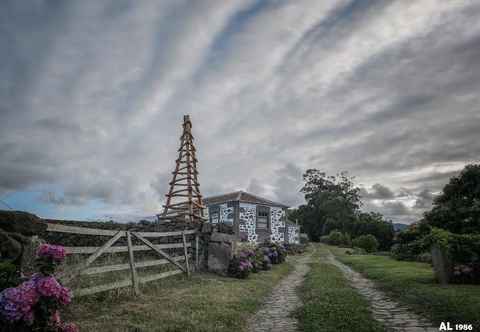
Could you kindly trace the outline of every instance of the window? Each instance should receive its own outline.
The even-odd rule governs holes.
[[[257,206],[257,217],[256,228],[259,230],[268,230],[269,228],[269,208],[267,207],[261,206]]]

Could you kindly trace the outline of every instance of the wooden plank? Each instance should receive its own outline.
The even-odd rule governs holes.
[[[92,267],[86,269],[81,272],[82,275],[91,275],[109,272],[128,270],[130,266],[129,262],[124,264],[120,264]],[[135,266],[138,270],[138,268],[142,268],[155,266],[162,265],[170,263],[167,259],[160,259],[158,260],[152,260],[140,262],[135,262]],[[182,255],[173,257],[174,261],[182,261],[186,258]],[[191,257],[191,255],[188,256]]]
[[[91,287],[75,290],[74,291],[74,296],[78,296],[79,297],[93,294],[110,290],[120,288],[131,286],[131,279],[127,279],[123,280],[98,286]]]
[[[177,236],[181,236],[183,231],[173,231],[171,232],[135,232],[135,234],[139,234],[140,236],[145,237],[153,238],[158,237]],[[191,230],[187,230],[186,229],[185,234],[194,234],[198,231],[193,229]]]
[[[198,232],[195,237],[195,265],[197,272],[199,269],[199,237]]]
[[[140,278],[140,283],[144,283],[160,279],[174,275],[183,273],[183,271],[178,269],[176,270],[174,270],[161,273],[148,276]]]
[[[160,249],[155,248],[155,246],[149,241],[141,236],[140,234],[132,232],[132,234],[143,242],[153,250],[159,254],[160,255],[164,257],[171,263],[175,265],[183,271],[186,272],[184,267],[177,262],[171,257],[166,253]]]
[[[94,261],[101,255],[110,247],[120,238],[126,235],[126,231],[118,231],[117,234],[110,239],[101,247],[87,258],[84,264],[84,268],[88,267]]]
[[[100,247],[65,247],[66,252],[70,254],[89,254],[95,252]],[[183,243],[168,243],[166,244],[160,244],[154,246],[159,249],[168,249],[183,248]],[[113,246],[109,248],[103,253],[120,253],[129,251],[127,246]],[[138,245],[132,247],[133,251],[147,251],[152,249],[145,245]],[[187,245],[189,247],[192,245],[190,241]]]
[[[129,264],[131,272],[131,276],[134,293],[134,295],[139,295],[140,293],[137,274],[134,259],[134,253],[132,247],[131,234],[128,230],[126,233],[127,237],[128,250],[129,254]]]
[[[72,226],[68,226],[60,224],[47,223],[47,231],[54,232],[69,233],[85,235],[111,236],[117,235],[118,230],[109,230],[92,228]]]
[[[190,276],[190,272],[189,263],[187,247],[186,242],[186,237],[184,232],[182,235],[182,237],[184,248],[185,263],[185,267],[187,275],[188,276]]]

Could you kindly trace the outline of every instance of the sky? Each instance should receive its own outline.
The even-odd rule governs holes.
[[[365,211],[377,211],[396,222],[410,223],[421,217],[445,183],[468,163],[478,162],[480,154],[480,110],[478,92],[480,88],[480,2],[428,0],[409,1],[295,0],[190,1],[178,0],[85,0],[79,1],[35,0],[4,0],[0,5],[0,208],[26,210],[46,218],[74,219],[129,218],[159,214],[177,154],[183,114],[191,114],[199,164],[201,190],[204,197],[242,189],[293,206],[302,204],[302,172],[312,167],[333,174],[348,170],[362,190]]]

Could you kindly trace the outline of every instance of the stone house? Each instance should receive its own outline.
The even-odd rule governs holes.
[[[260,243],[266,240],[279,243],[299,243],[299,227],[293,223],[286,220],[286,215],[287,205],[279,203],[242,191],[238,191],[221,195],[204,198],[203,202],[206,207],[204,215],[212,225],[224,224],[232,227],[234,234],[242,241],[246,241],[254,243]]]

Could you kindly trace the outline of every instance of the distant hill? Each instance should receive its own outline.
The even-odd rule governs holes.
[[[400,223],[393,223],[394,230],[397,232],[398,231],[402,231],[406,229],[409,225]]]

